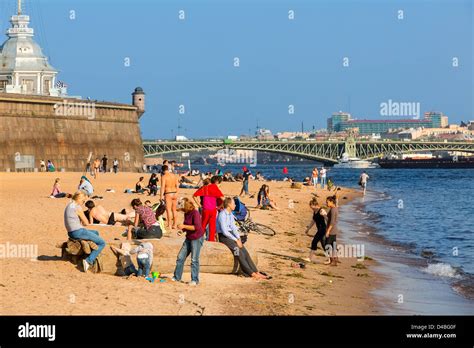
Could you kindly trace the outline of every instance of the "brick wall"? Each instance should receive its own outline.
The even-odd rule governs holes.
[[[93,159],[97,157],[102,158],[105,153],[109,160],[108,164],[111,168],[114,157],[119,159],[121,171],[140,171],[144,161],[137,109],[132,105],[70,99],[38,97],[0,93],[0,171],[4,171],[8,168],[15,171],[15,155],[35,155],[35,166],[39,168],[39,159],[52,160],[58,170],[63,167],[67,171],[82,171],[85,167],[90,151]],[[70,103],[88,103],[88,109],[76,104],[71,108]],[[62,105],[68,105],[66,110]],[[59,112],[57,107],[63,107]]]

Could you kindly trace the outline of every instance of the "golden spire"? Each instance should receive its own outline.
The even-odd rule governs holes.
[[[22,10],[21,5],[21,0],[18,0],[18,15],[21,15]]]

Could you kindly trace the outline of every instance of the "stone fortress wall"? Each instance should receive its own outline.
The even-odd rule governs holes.
[[[136,172],[141,171],[144,161],[144,156],[140,131],[139,118],[144,113],[144,92],[138,87],[133,94],[133,105],[66,98],[18,94],[0,93],[0,171],[14,171],[21,167],[25,157],[34,156],[34,167],[38,169],[40,160],[52,160],[57,170],[76,171],[84,171],[90,153],[92,152],[92,161],[96,158],[101,159],[105,153],[108,158],[108,167],[111,168],[114,158],[119,159],[119,170]]]

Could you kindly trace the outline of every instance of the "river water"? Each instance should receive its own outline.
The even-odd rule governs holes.
[[[383,287],[374,291],[385,314],[474,314],[474,169],[384,169],[366,169],[369,177],[367,196],[342,207],[340,212],[342,239],[346,242],[364,244],[365,254],[380,262],[375,271],[385,275],[388,280]],[[302,164],[271,164],[250,168],[253,173],[260,171],[266,178],[280,180],[286,176],[282,172],[284,166],[288,167],[288,175],[299,181],[310,175],[314,165]],[[337,185],[356,188],[361,170],[330,168],[327,176]],[[242,165],[229,165],[220,168],[235,173],[241,171]],[[215,170],[216,166],[192,166],[205,171]]]

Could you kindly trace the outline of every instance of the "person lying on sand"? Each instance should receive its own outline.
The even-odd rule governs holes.
[[[235,203],[233,197],[226,197],[224,200],[224,209],[219,213],[217,221],[217,231],[219,235],[219,241],[227,246],[233,253],[238,260],[242,271],[246,276],[256,279],[270,279],[270,277],[258,271],[247,250],[243,245],[237,228],[234,216],[232,212],[235,208]]]
[[[99,221],[99,223],[110,225],[115,225],[116,222],[124,222],[128,220],[128,216],[124,214],[116,213],[107,211],[104,207],[100,205],[96,205],[92,200],[88,200],[84,205],[88,208],[89,214],[89,221],[91,225],[95,221]]]

